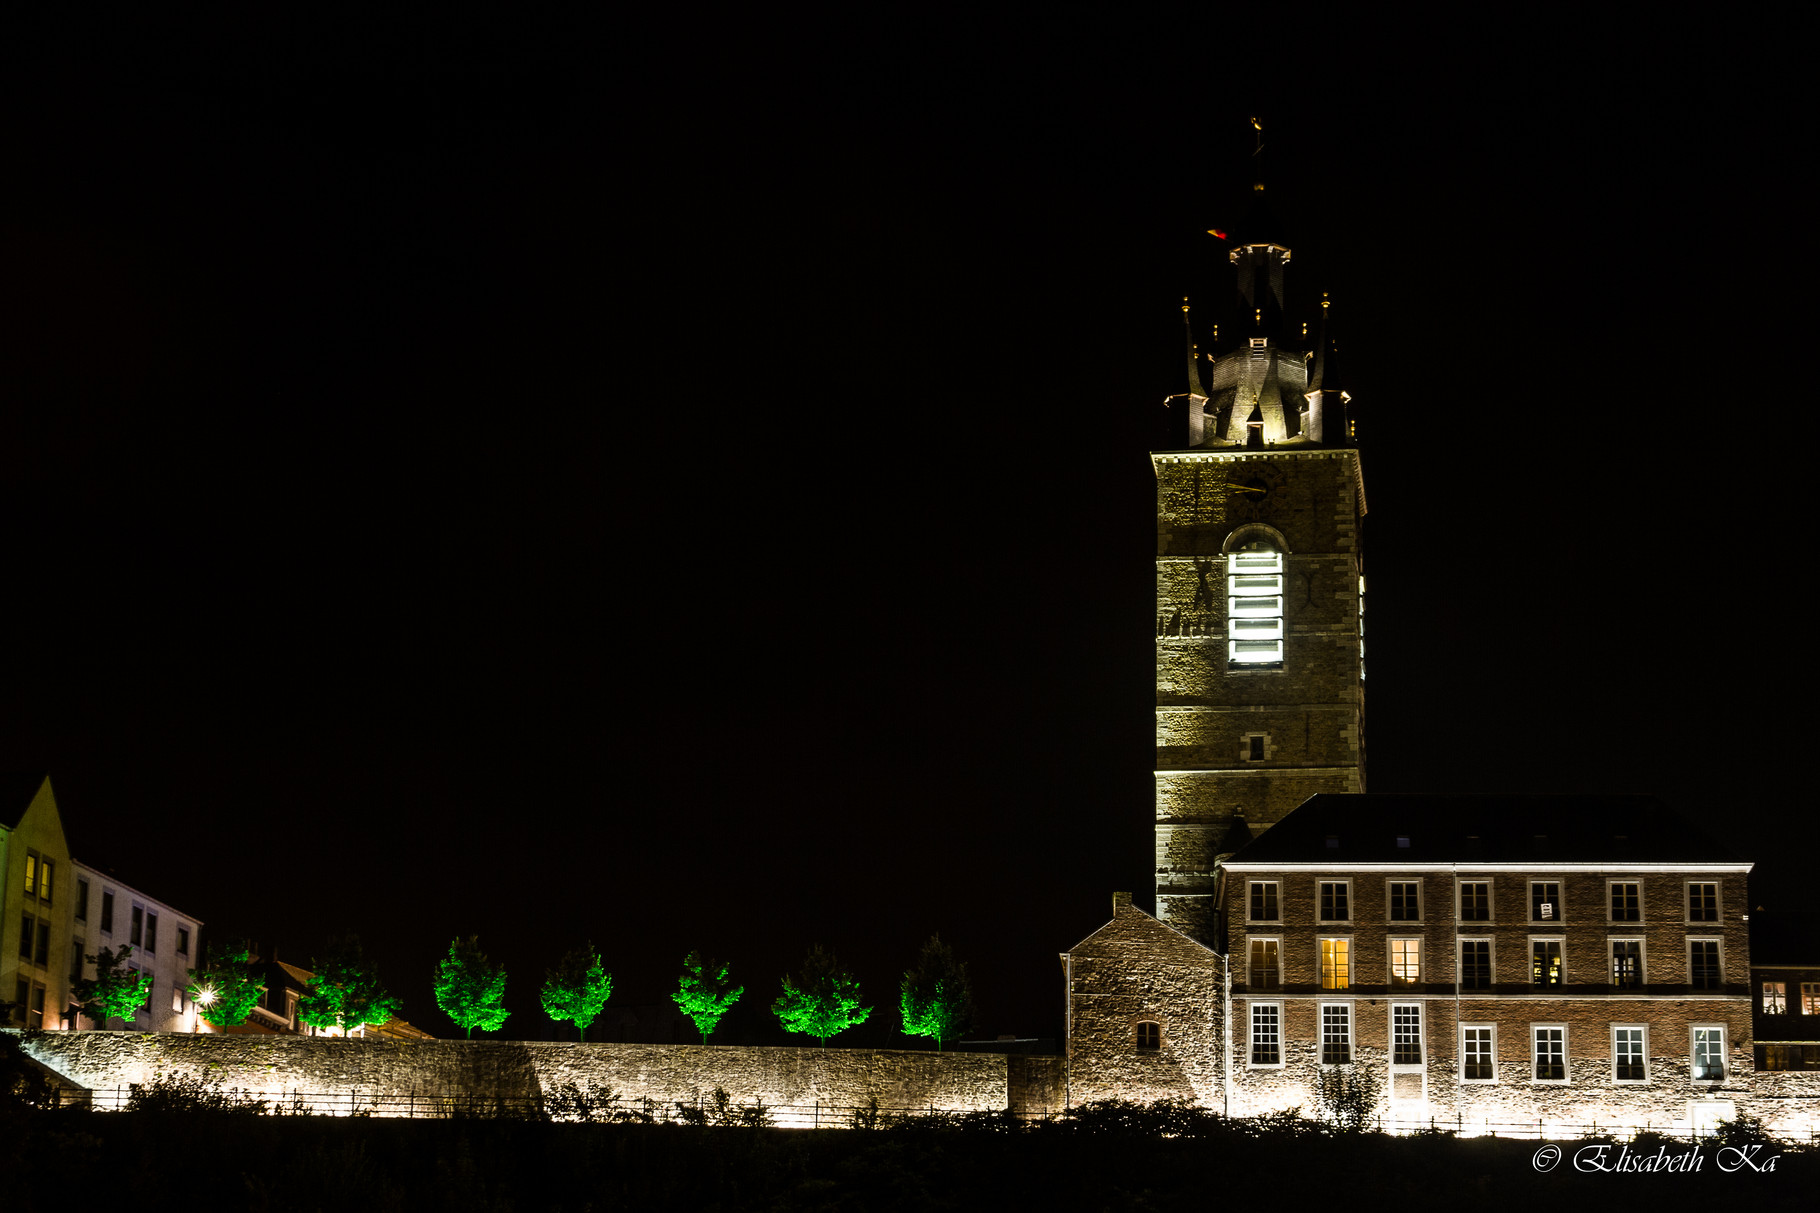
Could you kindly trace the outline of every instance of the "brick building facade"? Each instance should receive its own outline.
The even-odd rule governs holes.
[[[1209,948],[1116,898],[1114,919],[1063,956],[1068,995],[1070,1098],[1182,1099],[1242,1116],[1317,1106],[1322,1074],[1365,1075],[1381,1092],[1377,1108],[1387,1122],[1498,1130],[1538,1124],[1700,1126],[1745,1110],[1805,1136],[1814,1107],[1787,1084],[1760,1085],[1752,1065],[1752,985],[1745,882],[1751,866],[1682,823],[1665,805],[1648,797],[1428,797],[1325,795],[1312,798],[1219,866],[1215,944]]]

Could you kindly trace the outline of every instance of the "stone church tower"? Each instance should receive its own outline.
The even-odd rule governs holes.
[[[1300,309],[1285,287],[1293,250],[1281,244],[1258,183],[1249,230],[1221,233],[1235,279],[1230,298],[1210,309],[1183,310],[1188,333],[1188,391],[1168,401],[1177,449],[1152,454],[1157,483],[1156,796],[1156,904],[1158,919],[1213,945],[1215,859],[1232,852],[1315,793],[1365,791],[1362,521],[1366,505],[1350,394],[1340,390],[1326,295]]]

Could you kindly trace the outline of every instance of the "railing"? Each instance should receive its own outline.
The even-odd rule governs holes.
[[[545,1120],[559,1122],[739,1125],[818,1129],[881,1128],[895,1124],[962,1125],[1011,1129],[1047,1121],[1067,1121],[1078,1112],[1011,1112],[985,1109],[969,1111],[934,1107],[836,1104],[766,1104],[758,1100],[739,1102],[719,1093],[682,1101],[622,1097],[595,1089],[570,1087],[531,1097],[491,1097],[465,1093],[276,1090],[260,1091],[196,1086],[173,1088],[150,1084],[60,1092],[59,1106],[87,1106],[97,1111],[213,1111],[276,1115],[442,1119]],[[1461,1115],[1423,1118],[1373,1118],[1372,1130],[1398,1136],[1427,1133],[1561,1142],[1597,1138],[1630,1141],[1640,1134],[1692,1144],[1712,1139],[1715,1129],[1678,1122],[1568,1122],[1552,1120],[1498,1121]],[[1820,1144],[1820,1124],[1811,1121],[1805,1139],[1778,1132],[1782,1141]],[[1233,1118],[1267,1133],[1274,1117]],[[1325,1127],[1325,1121],[1305,1119],[1278,1126]]]
[[[677,1101],[611,1096],[582,1089],[530,1097],[493,1097],[464,1093],[330,1091],[210,1089],[203,1093],[163,1094],[157,1086],[132,1084],[83,1092],[61,1091],[59,1107],[87,1106],[97,1111],[190,1110],[284,1115],[429,1119],[522,1119],[559,1121],[730,1125],[755,1124],[793,1128],[842,1128],[879,1126],[913,1118],[949,1119],[958,1116],[998,1117],[1020,1122],[1049,1119],[1060,1114],[982,1109],[966,1111],[926,1106],[847,1105],[820,1102],[803,1105],[724,1100],[705,1095],[693,1100]]]

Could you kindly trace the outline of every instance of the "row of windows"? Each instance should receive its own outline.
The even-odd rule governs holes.
[[[1782,1044],[1762,1044],[1757,1046],[1758,1057],[1757,1069],[1769,1071],[1809,1071],[1820,1070],[1820,1044],[1805,1044],[1786,1043]]]
[[[37,919],[31,914],[22,915],[18,952],[21,962],[44,966],[48,964],[51,926],[50,922]]]
[[[127,942],[136,949],[152,954],[157,952],[160,937],[158,913],[140,905],[132,905],[130,909]],[[115,924],[115,891],[105,888],[101,893],[99,931],[112,935]],[[88,922],[90,898],[89,881],[78,877],[74,916],[77,922]],[[190,952],[190,927],[181,925],[175,931],[175,948],[178,955],[187,957]]]
[[[1456,920],[1460,922],[1493,922],[1491,880],[1460,880],[1456,882]],[[1642,882],[1637,880],[1609,880],[1605,922],[1612,923],[1642,923]],[[1341,922],[1353,920],[1352,879],[1317,881],[1316,911],[1321,922]],[[1389,922],[1419,922],[1423,920],[1422,881],[1392,880],[1385,882]],[[1686,923],[1719,922],[1719,883],[1714,881],[1687,881],[1683,892]],[[1530,923],[1559,922],[1565,919],[1559,881],[1529,881]],[[1249,881],[1248,916],[1250,922],[1281,921],[1280,882],[1272,880]]]
[[[1283,1066],[1282,1003],[1252,1002],[1250,1009],[1249,1065],[1257,1069]],[[1611,1028],[1611,1080],[1618,1082],[1648,1082],[1648,1026],[1615,1024]],[[1531,1081],[1567,1083],[1567,1024],[1531,1024]],[[1496,1025],[1461,1025],[1459,1077],[1466,1082],[1497,1082]],[[1323,1003],[1320,1008],[1320,1061],[1327,1065],[1349,1064],[1354,1060],[1353,1007],[1351,1003]],[[1418,1003],[1391,1006],[1391,1065],[1423,1065],[1422,1006]],[[1706,1082],[1724,1078],[1725,1028],[1721,1025],[1692,1026],[1689,1041],[1692,1078]]]
[[[36,1029],[43,1028],[46,997],[46,988],[44,983],[21,978],[16,981],[15,1001],[19,1006],[25,1008],[25,1023],[27,1028]]]
[[[24,876],[21,888],[26,899],[37,898],[48,906],[53,900],[55,860],[41,856],[38,852],[28,850],[26,854]]]
[[[1760,993],[1760,1008],[1764,1014],[1785,1014],[1789,1013],[1788,984],[1781,981],[1763,981]],[[1820,983],[1799,983],[1799,1012],[1804,1015],[1820,1015]]]
[[[1619,988],[1639,988],[1646,984],[1646,942],[1642,939],[1609,939],[1604,943],[1610,985]],[[1494,940],[1469,938],[1457,940],[1457,982],[1462,990],[1490,990],[1494,983]],[[1723,985],[1723,940],[1712,938],[1691,938],[1686,941],[1687,984],[1697,990],[1719,990]],[[1348,989],[1354,984],[1354,941],[1347,937],[1322,937],[1317,940],[1321,989]],[[1565,940],[1560,938],[1532,938],[1529,942],[1528,981],[1535,988],[1563,987],[1565,979]],[[1254,936],[1248,940],[1247,987],[1253,990],[1281,989],[1282,939]],[[1389,939],[1389,985],[1413,987],[1424,982],[1423,938],[1410,937]],[[1765,983],[1766,1010],[1771,983]],[[1820,987],[1804,986],[1804,991]]]

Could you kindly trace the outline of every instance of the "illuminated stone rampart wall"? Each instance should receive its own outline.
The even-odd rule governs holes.
[[[757,1098],[772,1106],[855,1106],[876,1098],[882,1108],[932,1108],[951,1111],[1049,1111],[1062,1100],[1061,1058],[897,1050],[445,1041],[425,1042],[268,1036],[49,1032],[27,1047],[36,1059],[91,1090],[148,1082],[159,1073],[198,1076],[225,1086],[258,1091],[314,1091],[388,1096],[455,1095],[522,1100],[568,1082],[609,1086],[627,1099],[693,1103],[719,1086],[741,1103]]]

